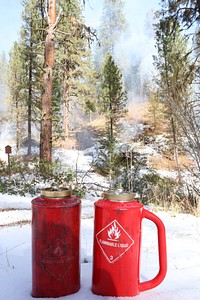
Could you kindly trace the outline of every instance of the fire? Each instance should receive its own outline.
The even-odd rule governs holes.
[[[118,227],[117,228],[115,221],[111,228],[107,231],[109,238],[109,239],[117,241],[115,240],[118,240],[121,234],[121,233]]]

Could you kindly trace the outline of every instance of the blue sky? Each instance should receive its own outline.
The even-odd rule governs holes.
[[[21,0],[0,0],[1,4],[0,32],[0,53],[5,52],[7,56],[13,44],[13,42],[17,40],[20,29],[21,23],[21,13],[22,11]],[[142,31],[146,14],[149,10],[158,8],[159,0],[125,0],[126,6],[126,17],[132,30],[138,31]],[[87,24],[94,27],[98,26],[100,19],[102,15],[102,8],[103,0],[86,0],[86,8],[85,6],[86,20]]]
[[[1,54],[4,50],[7,55],[8,55],[13,43],[18,37],[18,33],[20,29],[21,21],[21,12],[22,8],[20,4],[21,0],[9,0],[3,1],[5,0],[0,0],[1,4],[1,8],[0,29],[0,52]]]
[[[135,26],[139,28],[143,26],[146,13],[150,10],[153,9],[157,9],[159,5],[160,0],[124,0],[125,2],[125,9],[126,17],[129,23],[132,28]],[[102,15],[102,4],[105,2],[102,0],[86,0],[86,13],[87,19],[90,19],[92,23],[98,25],[101,17]]]

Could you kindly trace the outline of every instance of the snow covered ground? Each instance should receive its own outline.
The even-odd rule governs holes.
[[[200,299],[200,218],[186,214],[170,214],[170,212],[161,212],[159,211],[155,213],[163,220],[166,228],[168,263],[168,269],[166,278],[159,286],[152,290],[141,292],[138,296],[131,298],[119,298],[122,300],[128,299],[149,300],[195,300]],[[31,294],[32,285],[31,264],[31,201],[33,197],[23,197],[0,194],[0,300],[28,300],[32,299]],[[78,293],[60,298],[71,300],[77,299],[86,300],[110,300],[114,298],[110,297],[103,297],[92,294],[91,289],[93,238],[93,227],[94,199],[88,193],[86,199],[82,200],[81,241],[81,288]],[[142,280],[148,280],[152,278],[156,275],[158,266],[157,257],[157,235],[154,223],[144,219],[143,226],[142,255],[141,260],[141,276]],[[54,158],[62,158],[63,164],[67,167],[76,167],[79,171],[83,172],[83,176],[87,176],[86,180],[92,185],[97,182],[106,188],[107,184],[103,179],[93,173],[89,173],[92,157],[81,151],[77,152],[73,151],[65,151],[58,149],[54,153]],[[6,159],[0,151],[0,158],[6,161]],[[97,191],[96,195],[100,193],[101,188],[97,187]]]
[[[167,241],[168,265],[168,270],[166,278],[159,286],[152,290],[141,292],[138,296],[130,298],[119,298],[122,300],[128,299],[149,300],[193,300],[200,299],[200,218],[191,215],[185,214],[170,215],[170,212],[155,212],[163,221],[166,227]],[[31,294],[32,285],[31,280],[31,227],[30,223],[31,219],[31,197],[20,197],[16,196],[0,195],[0,299],[4,300],[27,300],[32,299]],[[110,300],[114,298],[110,297],[103,297],[92,294],[91,289],[92,261],[93,237],[93,200],[82,200],[82,207],[81,234],[81,288],[78,293],[71,295],[59,298],[69,300],[79,299],[84,300],[96,300],[100,299]],[[157,247],[156,230],[153,224],[146,219],[143,223],[143,235],[141,265],[141,275],[142,279],[146,280],[154,277],[157,271]],[[19,224],[14,226],[18,221],[24,221]],[[84,263],[87,259],[88,263]]]

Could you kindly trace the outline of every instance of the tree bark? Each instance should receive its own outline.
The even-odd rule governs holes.
[[[182,180],[181,176],[181,173],[179,163],[179,157],[178,153],[177,140],[177,134],[175,125],[173,115],[171,118],[171,123],[173,135],[173,141],[174,153],[174,157],[176,165],[178,176],[178,180],[180,184]]]
[[[40,146],[40,159],[48,162],[52,162],[52,112],[51,108],[52,104],[53,80],[54,57],[55,47],[55,41],[56,19],[56,0],[48,0],[48,25],[47,34],[45,42],[45,61],[44,84],[44,89],[42,97],[42,104],[41,123]]]
[[[18,157],[20,145],[20,115],[19,115],[20,113],[18,101],[18,97],[16,97],[16,105],[15,103],[16,107],[16,153],[17,157]]]
[[[67,75],[65,77],[65,88],[64,95],[65,101],[64,118],[64,138],[66,142],[69,137],[69,129],[70,131],[69,116],[69,87],[68,81],[69,79]]]
[[[28,152],[28,156],[31,156],[31,148],[32,130],[32,67],[33,63],[32,50],[33,43],[31,39],[30,44],[30,49],[31,51],[29,59],[30,59],[29,72],[29,84],[28,101]],[[31,36],[32,34],[32,27],[31,29]]]

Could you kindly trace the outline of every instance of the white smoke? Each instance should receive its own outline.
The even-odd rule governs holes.
[[[122,37],[119,42],[116,43],[114,56],[116,61],[125,77],[130,76],[132,71],[131,67],[135,65],[139,62],[139,67],[141,86],[146,77],[150,82],[154,75],[153,57],[156,53],[154,34],[149,34],[144,30],[138,30],[140,29],[134,31],[132,30],[127,31]],[[133,90],[127,90],[129,99],[133,99],[138,100]]]

